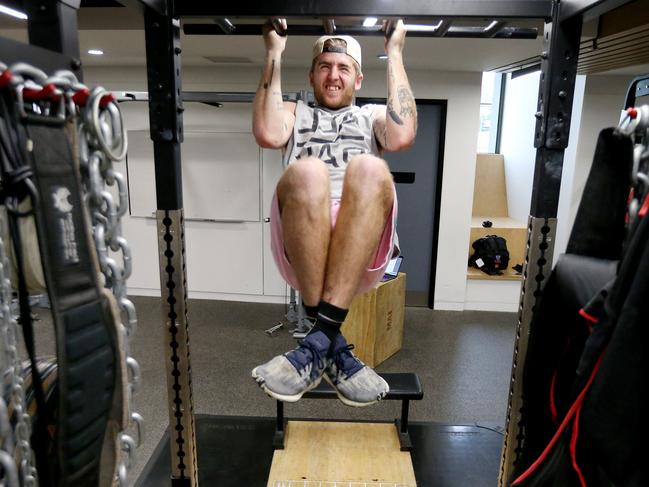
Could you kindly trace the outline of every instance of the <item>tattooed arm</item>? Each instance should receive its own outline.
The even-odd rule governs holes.
[[[397,151],[410,147],[414,141],[417,129],[417,113],[415,101],[408,80],[403,63],[402,53],[406,31],[403,21],[399,20],[391,37],[386,40],[385,50],[388,56],[388,89],[387,106],[378,110],[375,115],[374,132],[382,148],[388,151]]]
[[[282,96],[280,71],[282,54],[286,44],[286,37],[282,37],[277,34],[269,22],[263,29],[266,51],[265,61],[261,79],[256,92],[253,107],[253,133],[258,144],[265,148],[281,148],[286,145],[292,132],[295,121],[295,103],[283,102]],[[282,21],[285,28],[285,21]]]

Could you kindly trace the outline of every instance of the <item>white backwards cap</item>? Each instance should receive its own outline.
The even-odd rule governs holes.
[[[324,52],[336,52],[346,54],[353,58],[358,63],[359,67],[362,67],[361,48],[359,43],[353,37],[344,35],[326,35],[319,38],[313,45],[313,54],[312,58],[315,59],[320,54]],[[338,39],[343,41],[346,47],[329,46],[325,46],[326,41],[332,39]]]

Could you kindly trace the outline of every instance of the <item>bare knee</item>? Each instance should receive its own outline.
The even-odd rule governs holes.
[[[282,176],[277,187],[278,196],[281,202],[285,202],[289,200],[302,205],[308,205],[318,203],[329,199],[329,176],[325,163],[316,158],[309,157],[304,159],[297,160],[290,164]]]
[[[393,191],[393,179],[387,164],[383,159],[369,154],[364,154],[353,157],[346,170],[345,181],[345,190],[360,191],[373,196],[382,195],[391,196]]]

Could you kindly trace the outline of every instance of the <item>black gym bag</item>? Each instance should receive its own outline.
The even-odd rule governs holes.
[[[500,275],[502,270],[506,269],[509,263],[509,253],[507,249],[506,240],[502,237],[495,235],[488,235],[478,239],[472,243],[474,252],[469,259],[469,265],[477,268],[489,275]]]

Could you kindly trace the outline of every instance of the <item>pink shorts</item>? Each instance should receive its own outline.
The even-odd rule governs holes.
[[[357,293],[365,292],[380,281],[391,258],[398,253],[398,249],[395,245],[397,213],[398,206],[395,190],[393,201],[393,206],[385,226],[376,254],[361,280]],[[274,260],[281,275],[291,287],[300,290],[294,270],[285,253],[282,225],[278,200],[276,192],[272,199],[270,220],[271,226],[271,248]],[[330,211],[332,229],[335,225],[340,205],[340,200],[333,199]]]

